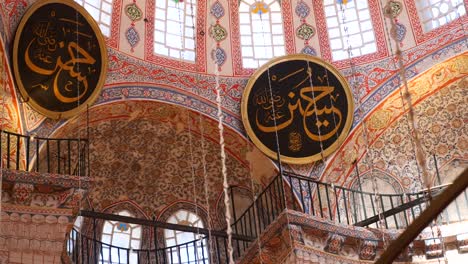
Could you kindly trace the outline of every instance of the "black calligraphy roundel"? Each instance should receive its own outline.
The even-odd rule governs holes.
[[[14,42],[13,55],[13,64],[16,82],[23,98],[34,109],[42,114],[54,119],[71,117],[93,103],[98,96],[105,80],[107,65],[106,61],[107,57],[105,42],[101,32],[94,20],[82,7],[72,1],[48,0],[40,0],[30,7],[22,19],[18,27]]]
[[[331,65],[318,58],[306,55],[290,55],[274,59],[256,71],[249,81],[243,95],[241,106],[242,120],[248,135],[256,146],[271,158],[276,159],[279,150],[282,161],[294,164],[304,164],[319,160],[329,155],[339,147],[346,137],[352,124],[353,114],[353,103],[352,94],[344,77]]]

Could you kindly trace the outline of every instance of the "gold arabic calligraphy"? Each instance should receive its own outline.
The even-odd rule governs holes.
[[[57,35],[50,21],[46,23],[43,22],[36,26],[33,32],[34,36],[25,50],[24,57],[25,62],[29,69],[38,74],[45,76],[53,76],[53,80],[52,84],[55,97],[61,102],[66,103],[72,103],[81,99],[87,92],[89,87],[87,76],[81,73],[79,65],[85,64],[90,65],[94,65],[96,61],[91,54],[74,41],[70,41],[66,44],[66,40],[58,40]],[[83,89],[77,91],[77,94],[70,97],[65,95],[61,89],[63,89],[69,94],[73,94],[71,89],[82,85]],[[48,90],[49,86],[42,83],[31,86],[34,88],[37,87],[44,90]],[[88,72],[94,72],[93,67],[88,67]],[[63,61],[62,56],[69,57],[67,61]],[[62,27],[64,33],[71,31]],[[82,69],[86,69],[84,66]]]
[[[330,107],[324,106],[320,108],[317,106],[318,102],[326,98],[331,98],[331,100],[336,101],[336,97],[333,95],[334,87],[330,86],[307,86],[297,89],[299,87],[309,80],[312,74],[312,69],[308,67],[306,77],[293,87],[288,94],[289,99],[274,94],[272,97],[269,93],[257,94],[254,102],[261,107],[256,111],[256,126],[263,132],[270,133],[282,130],[290,126],[294,122],[297,111],[302,118],[302,125],[307,136],[314,141],[323,141],[328,139],[335,135],[340,127],[342,120],[342,112],[332,104]],[[327,127],[330,123],[325,115],[329,115],[333,115],[334,129],[324,132],[322,126]],[[316,120],[315,124],[318,132],[314,132],[309,129],[310,117]],[[301,69],[278,80],[280,82],[294,75],[301,73],[305,69]],[[277,80],[277,76],[272,76],[273,81]],[[323,82],[323,78],[319,76],[319,80]],[[287,102],[287,110],[284,109]],[[297,93],[300,93],[297,99]],[[305,109],[303,106],[305,103]]]

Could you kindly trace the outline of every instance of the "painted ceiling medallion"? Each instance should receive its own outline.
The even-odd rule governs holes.
[[[222,25],[217,24],[213,26],[212,25],[210,32],[210,33],[214,40],[218,42],[223,40],[227,37],[227,33],[226,29],[221,26]]]
[[[34,109],[44,115],[53,119],[68,118],[85,109],[95,101],[99,95],[104,83],[107,71],[107,51],[105,41],[97,24],[85,9],[73,1],[50,0],[48,1],[38,1],[29,8],[23,17],[18,27],[14,41],[13,56],[13,65],[16,81],[21,94],[25,101]]]
[[[224,16],[225,12],[224,8],[220,2],[218,1],[217,1],[212,5],[211,9],[211,13],[215,18],[219,20],[220,18]]]
[[[305,2],[301,0],[297,5],[295,11],[296,15],[303,19],[307,17],[308,16],[310,12],[310,8],[309,7]]]
[[[387,5],[385,6],[384,13],[386,16],[392,18],[396,18],[402,11],[403,6],[401,2],[395,1],[389,1]]]
[[[125,8],[125,14],[134,22],[141,19],[142,17],[142,12],[140,8],[135,4],[137,3],[130,3],[132,4],[128,4]]]
[[[300,39],[307,40],[311,39],[315,34],[315,28],[312,26],[306,23],[304,23],[296,29],[296,34]]]
[[[241,102],[241,111],[243,124],[249,137],[259,149],[271,158],[277,159],[277,145],[283,162],[294,164],[307,164],[319,160],[331,154],[339,147],[346,137],[351,127],[353,118],[353,100],[351,91],[344,77],[330,64],[318,58],[303,54],[295,54],[272,59],[253,74],[244,91]]]

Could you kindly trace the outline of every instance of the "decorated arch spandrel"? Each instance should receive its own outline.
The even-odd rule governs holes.
[[[408,106],[402,104],[403,100],[399,88],[381,102],[364,120],[367,130],[364,131],[363,122],[355,126],[345,142],[329,162],[321,177],[321,180],[345,186],[351,183],[354,172],[353,162],[357,159],[360,173],[362,174],[370,170],[372,166],[379,169],[384,170],[401,181],[405,190],[414,190],[420,188],[416,162],[414,156],[414,147],[411,139],[407,117]],[[416,121],[426,155],[426,160],[432,159],[431,154],[435,154],[439,160],[448,160],[453,156],[466,157],[468,154],[467,150],[468,138],[464,132],[463,115],[466,115],[465,102],[462,90],[467,87],[468,66],[468,53],[461,54],[436,65],[408,82],[408,86],[416,116]],[[366,155],[366,149],[370,149],[370,155]],[[430,173],[435,173],[432,167]]]

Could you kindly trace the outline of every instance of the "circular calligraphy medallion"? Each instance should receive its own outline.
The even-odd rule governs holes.
[[[54,0],[40,0],[31,6],[24,15],[18,27],[14,41],[13,54],[13,64],[15,79],[24,100],[30,104],[32,108],[44,115],[53,119],[68,118],[85,109],[96,100],[104,83],[107,69],[107,54],[105,42],[101,32],[97,24],[84,8],[72,1]]]
[[[250,79],[243,94],[241,105],[242,120],[247,133],[255,145],[269,157],[277,160],[277,146],[278,144],[282,161],[294,164],[304,164],[319,160],[329,155],[339,147],[348,134],[352,124],[354,104],[349,86],[343,76],[331,65],[316,57],[302,54],[280,57],[272,60],[257,70]]]

